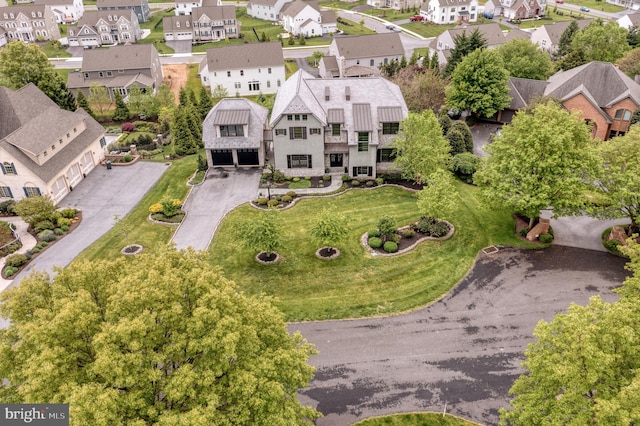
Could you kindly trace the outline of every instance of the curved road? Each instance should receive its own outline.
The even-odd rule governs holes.
[[[345,426],[367,417],[411,411],[443,411],[446,403],[447,412],[487,425],[498,424],[498,408],[508,405],[508,390],[517,376],[522,373],[520,366],[526,346],[531,341],[533,328],[540,319],[551,320],[556,313],[566,310],[570,303],[586,304],[590,296],[601,294],[604,300],[615,301],[616,295],[610,291],[620,284],[626,275],[623,260],[607,253],[556,246],[544,250],[504,249],[492,254],[481,253],[471,273],[440,301],[427,308],[399,316],[358,320],[299,323],[289,324],[290,331],[299,330],[320,352],[309,361],[317,368],[316,376],[308,388],[301,391],[300,398],[303,403],[314,405],[325,416],[317,421],[318,425]]]

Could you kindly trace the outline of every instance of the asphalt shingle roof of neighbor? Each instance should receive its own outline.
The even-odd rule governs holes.
[[[280,87],[272,109],[271,122],[271,128],[279,121],[282,115],[300,113],[312,113],[324,126],[329,122],[327,118],[335,119],[342,119],[347,130],[355,131],[354,126],[360,128],[369,128],[368,120],[372,123],[380,123],[379,107],[399,107],[403,118],[408,114],[407,107],[399,87],[393,83],[381,77],[350,78],[315,78],[303,70],[298,70]],[[377,132],[373,132],[373,143],[377,142]],[[329,100],[326,100],[327,92],[329,86]],[[339,112],[334,110],[342,110],[342,117]],[[350,99],[345,99],[348,92]],[[364,111],[368,106],[368,111]]]
[[[175,15],[173,16],[163,17],[163,31],[178,30],[182,30],[191,31],[191,15]],[[175,25],[179,24],[179,26]],[[186,24],[189,23],[189,25]]]
[[[34,0],[34,4],[39,5],[43,4],[44,5],[73,5],[74,1],[75,0]]]
[[[0,88],[0,147],[19,161],[41,179],[48,182],[104,133],[104,128],[82,109],[72,112],[61,109],[33,84],[29,84],[14,92],[6,88]],[[39,152],[51,143],[50,139],[41,137],[43,134],[52,135],[60,131],[62,123],[72,124],[81,122],[83,119],[86,124],[86,129],[60,149],[41,166],[32,161],[20,148],[33,152]],[[5,134],[8,130],[12,134]],[[70,130],[68,126],[64,131]]]
[[[627,15],[631,22],[634,26],[640,26],[640,12],[638,12],[631,14]]]
[[[469,5],[471,2],[471,0],[439,0],[439,3],[438,1],[440,7],[449,7],[460,6]]]
[[[505,43],[515,39],[523,39],[530,40],[531,36],[531,33],[527,31],[522,30],[518,28],[514,28],[504,35],[505,40],[504,41]]]
[[[313,1],[308,1],[297,0],[286,4],[282,9],[281,14],[284,16],[290,16],[294,17],[298,14],[307,6],[309,6],[319,12],[320,10],[319,6],[318,6],[317,2]]]
[[[152,54],[155,49],[154,45],[142,44],[124,45],[114,46],[107,49],[97,49],[85,50],[82,63],[82,71],[86,72],[107,70],[120,69],[134,69],[149,68],[152,62]]]
[[[368,35],[337,37],[333,39],[340,56],[347,59],[358,58],[367,58],[385,56],[405,55],[405,51],[399,33],[392,33],[374,34]]]
[[[512,98],[508,109],[517,110],[525,108],[533,98],[544,95],[545,88],[549,82],[522,78],[510,77],[507,83],[510,90],[508,95]]]
[[[322,11],[320,12],[322,25],[323,24],[327,24],[336,23],[337,19],[335,11],[331,10],[325,10],[327,11]]]
[[[506,42],[506,37],[498,23],[488,23],[490,24],[472,25],[467,25],[459,26],[449,30],[448,29],[451,39],[455,41],[455,37],[464,33],[469,36],[477,29],[485,40],[488,46],[500,45]]]
[[[233,149],[260,148],[264,134],[264,130],[268,114],[268,109],[252,101],[242,98],[224,98],[217,103],[207,115],[203,123],[203,142],[206,149]],[[244,124],[248,123],[248,134],[243,137],[217,137],[216,125]]]
[[[96,8],[107,7],[113,7],[122,6],[126,7],[141,6],[143,0],[97,0]]]
[[[83,25],[93,26],[101,19],[108,22],[109,21],[108,16],[116,16],[119,20],[121,16],[130,21],[133,19],[132,16],[134,14],[133,10],[114,10],[112,11],[88,11],[84,12],[82,17],[78,21],[76,25],[79,27]]]
[[[321,61],[323,61],[325,69],[328,71],[338,71],[339,69],[337,59],[334,55],[328,55],[321,58]]]
[[[204,15],[211,20],[227,20],[236,18],[235,6],[231,5],[224,5],[222,6],[193,7],[192,12],[192,20],[196,21],[200,20]]]
[[[263,5],[273,7],[279,1],[277,0],[250,0],[249,3],[249,4],[256,5]]]
[[[262,43],[251,43],[239,45],[233,45],[216,48],[207,49],[206,57],[202,61],[206,61],[209,71],[220,70],[226,70],[252,68],[264,66],[276,66],[284,64],[284,60],[281,42],[264,42]]]
[[[36,12],[40,11],[44,17],[44,12],[47,5],[43,4],[16,4],[18,5],[0,7],[0,11],[5,12],[13,12],[15,17],[17,14],[21,13],[29,17],[30,17],[32,12]]]
[[[544,27],[550,40],[553,46],[559,43],[561,37],[564,32],[568,27],[572,21],[561,21],[542,26],[541,29]],[[579,29],[582,29],[589,25],[594,20],[590,19],[574,20],[578,25]]]

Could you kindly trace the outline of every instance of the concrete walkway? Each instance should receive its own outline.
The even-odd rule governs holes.
[[[32,235],[27,232],[28,224],[19,217],[6,217],[1,220],[10,223],[14,225],[16,233],[22,244],[22,247],[12,254],[23,254],[32,249],[37,243],[36,239]],[[13,279],[5,279],[0,276],[0,291],[2,291],[8,287],[13,281]],[[2,257],[0,260],[0,270],[4,269],[6,257]]]

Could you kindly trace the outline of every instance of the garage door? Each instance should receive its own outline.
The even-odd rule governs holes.
[[[233,159],[232,150],[212,150],[212,156],[213,166],[224,166],[233,165]]]
[[[258,149],[237,149],[238,163],[239,165],[258,166],[259,162]]]

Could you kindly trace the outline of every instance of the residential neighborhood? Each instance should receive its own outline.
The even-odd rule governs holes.
[[[639,366],[640,201],[640,40],[634,2],[609,2],[587,7],[583,2],[406,0],[341,2],[306,0],[270,0],[150,3],[146,0],[100,0],[94,5],[63,1],[35,0],[0,7],[0,328],[0,403],[13,403],[0,412],[0,421],[41,410],[69,419],[69,424],[312,424],[323,426],[366,424],[593,424],[633,424],[640,420],[635,397]]]

